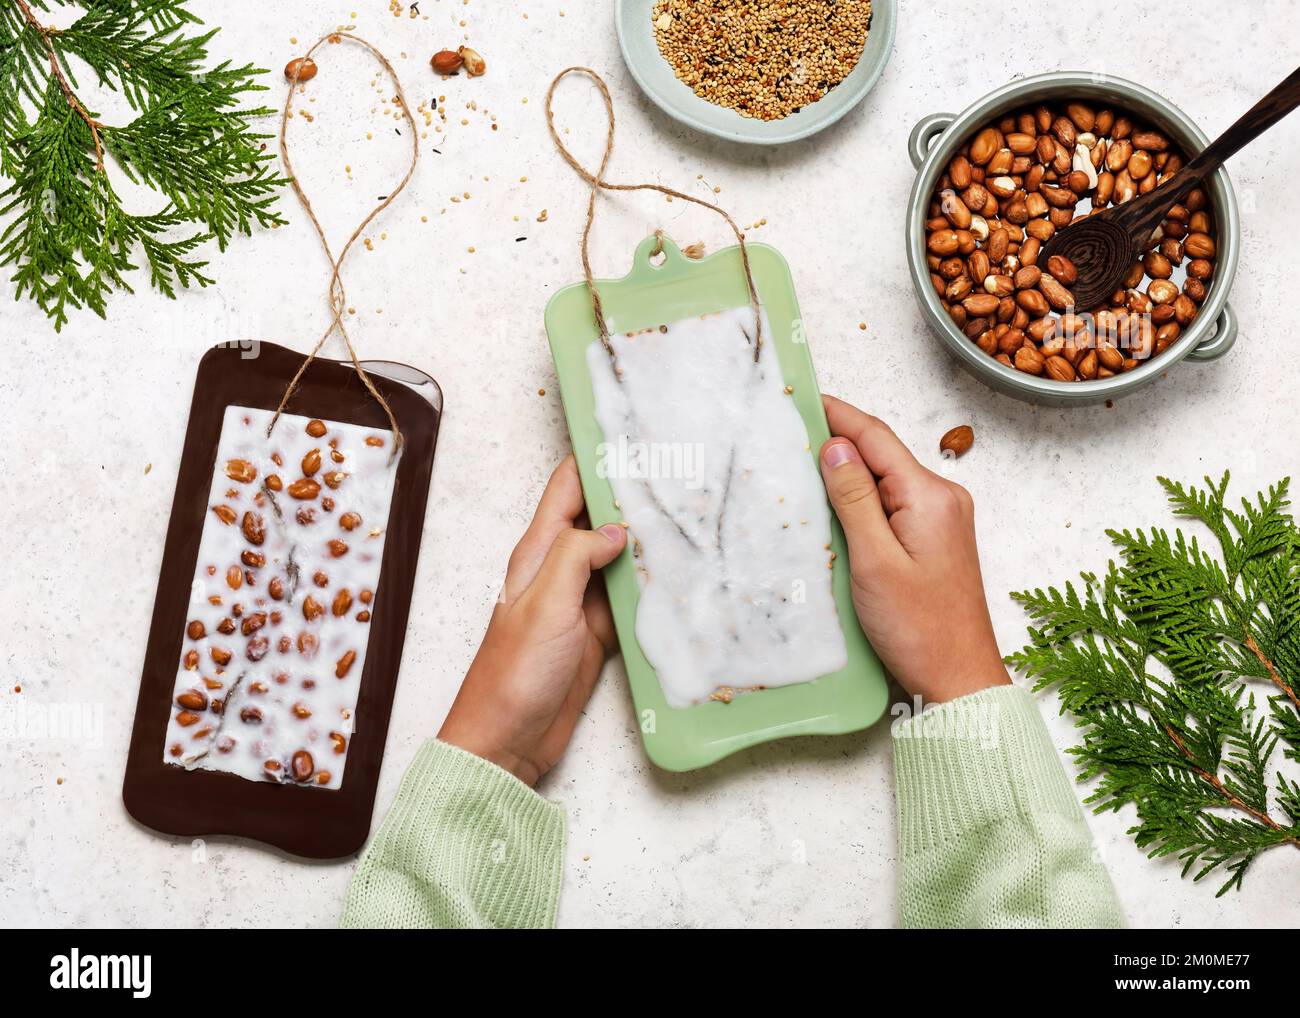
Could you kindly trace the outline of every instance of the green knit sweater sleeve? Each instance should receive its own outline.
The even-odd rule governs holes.
[[[565,818],[563,808],[547,801],[506,771],[472,754],[437,740],[428,740],[406,772],[394,804],[361,859],[348,890],[342,924],[346,927],[548,927],[554,924],[562,871]]]
[[[895,725],[893,740],[902,862],[899,897],[900,925],[911,927],[1114,927],[1124,923],[1109,877],[1098,859],[1079,804],[1031,695],[1015,686],[1002,686],[958,698]]]

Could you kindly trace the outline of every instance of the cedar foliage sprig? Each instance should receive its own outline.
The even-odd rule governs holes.
[[[1281,844],[1300,848],[1300,784],[1282,773],[1281,761],[1300,761],[1300,535],[1288,509],[1288,478],[1234,510],[1226,501],[1228,472],[1200,489],[1159,477],[1175,515],[1204,523],[1215,539],[1217,556],[1178,530],[1107,530],[1121,556],[1102,577],[1083,572],[1083,585],[1013,593],[1037,625],[1029,627],[1031,643],[1006,661],[1036,680],[1035,690],[1054,685],[1082,733],[1082,744],[1073,748],[1081,782],[1097,779],[1096,789],[1085,799],[1098,813],[1134,804],[1139,822],[1128,831],[1151,857],[1176,855],[1196,881],[1216,870],[1227,877],[1217,894],[1239,886],[1258,853]]]
[[[44,24],[52,6],[69,6],[69,0],[0,0],[0,173],[9,183],[0,194],[0,267],[11,267],[16,299],[29,295],[61,330],[72,308],[86,307],[104,318],[106,296],[114,290],[133,290],[126,277],[142,254],[153,287],[173,298],[177,288],[213,283],[194,252],[213,238],[223,251],[235,234],[285,222],[273,206],[283,181],[270,167],[273,157],[251,125],[274,110],[247,104],[249,94],[266,89],[256,80],[265,70],[228,61],[206,69],[207,45],[217,30],[187,36],[185,29],[202,21],[186,9],[186,0],[83,0],[81,18],[64,30]],[[67,57],[74,54],[87,64],[101,86],[122,93],[136,116],[120,127],[101,123],[76,93],[80,85]],[[129,180],[158,192],[165,201],[159,211],[140,215],[125,210],[105,171],[111,158]]]

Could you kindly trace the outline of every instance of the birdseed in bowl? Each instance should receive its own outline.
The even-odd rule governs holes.
[[[657,0],[651,12],[657,46],[677,77],[701,98],[747,117],[768,121],[782,119],[823,97],[853,71],[865,48],[872,11],[871,0],[776,0],[758,5],[748,0]]]

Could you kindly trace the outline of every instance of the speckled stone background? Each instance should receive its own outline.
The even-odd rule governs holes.
[[[385,0],[194,3],[221,30],[213,53],[270,67],[268,103],[283,100],[282,65],[321,33],[349,22],[393,57],[413,103],[445,93],[450,123],[424,141],[414,184],[374,226],[344,272],[362,354],[411,362],[436,375],[447,399],[399,688],[376,809],[382,816],[415,749],[436,731],[478,642],[502,578],[505,560],[567,438],[541,322],[546,299],[579,275],[577,243],[586,193],[546,138],[542,100],[552,73],[572,63],[603,69],[617,100],[619,128],[611,179],[651,179],[716,198],[790,260],[822,386],[884,417],[936,468],[938,436],[958,422],[974,424],[976,448],[946,470],[973,491],[992,613],[1004,651],[1020,645],[1025,619],[1005,594],[1106,564],[1105,526],[1169,523],[1154,474],[1192,479],[1230,467],[1242,494],[1296,470],[1295,207],[1300,116],[1284,122],[1232,161],[1243,226],[1241,265],[1231,296],[1243,322],[1236,350],[1216,365],[1181,364],[1163,382],[1109,409],[1042,410],[995,395],[957,369],[922,325],[905,269],[902,216],[913,173],[904,148],[909,128],[930,111],[957,111],[1013,77],[1054,69],[1098,69],[1155,87],[1215,135],[1291,70],[1297,35],[1290,3],[1152,5],[1095,16],[1068,2],[1038,3],[1010,40],[986,2],[902,3],[893,59],[866,103],[824,134],[773,152],[737,147],[684,132],[643,101],[620,61],[610,4],[584,0],[516,4],[421,0],[419,17],[393,16]],[[285,192],[288,227],[240,239],[211,262],[217,285],[170,302],[148,291],[111,300],[108,321],[78,313],[59,336],[29,304],[2,303],[5,360],[0,387],[7,439],[0,447],[7,524],[0,708],[82,704],[98,722],[93,739],[5,738],[0,757],[0,924],[326,926],[336,923],[352,863],[308,865],[243,842],[170,840],[134,825],[120,803],[120,786],[174,479],[198,358],[216,341],[258,337],[306,349],[325,323],[325,263],[302,212]],[[559,921],[567,925],[891,925],[898,862],[888,730],[764,745],[694,775],[661,774],[642,755],[621,665],[611,664],[565,759],[541,790],[569,807],[569,835]],[[302,177],[337,244],[400,173],[404,150],[367,57],[347,46],[328,49],[291,132]],[[1296,853],[1278,848],[1257,862],[1240,892],[1215,900],[1214,885],[1179,880],[1176,862],[1148,862],[1125,835],[1130,813],[1089,819],[1134,926],[1296,926]],[[602,199],[592,252],[598,274],[622,275],[635,242],[659,225],[682,243],[726,244],[726,228],[708,213],[644,193]],[[598,145],[594,97],[578,83],[563,89],[558,109],[574,149],[594,161]],[[431,52],[467,40],[489,61],[486,77],[439,82],[426,65]],[[1041,702],[1059,748],[1072,739],[1050,696]]]

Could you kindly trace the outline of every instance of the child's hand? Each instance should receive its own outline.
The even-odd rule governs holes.
[[[627,543],[624,529],[611,523],[597,531],[574,529],[585,509],[575,460],[569,455],[553,473],[532,522],[511,557],[502,594],[478,652],[439,734],[439,738],[494,762],[531,786],[556,763],[567,746],[576,722],[591,693],[606,658],[616,647],[614,628],[603,586],[591,573],[612,561]]]
[[[994,636],[983,589],[973,523],[973,502],[967,490],[923,468],[886,424],[829,395],[823,398],[832,437],[822,448],[820,460],[829,497],[847,537],[854,601],[863,630],[890,673],[910,693],[930,702],[940,702],[1009,681]]]

